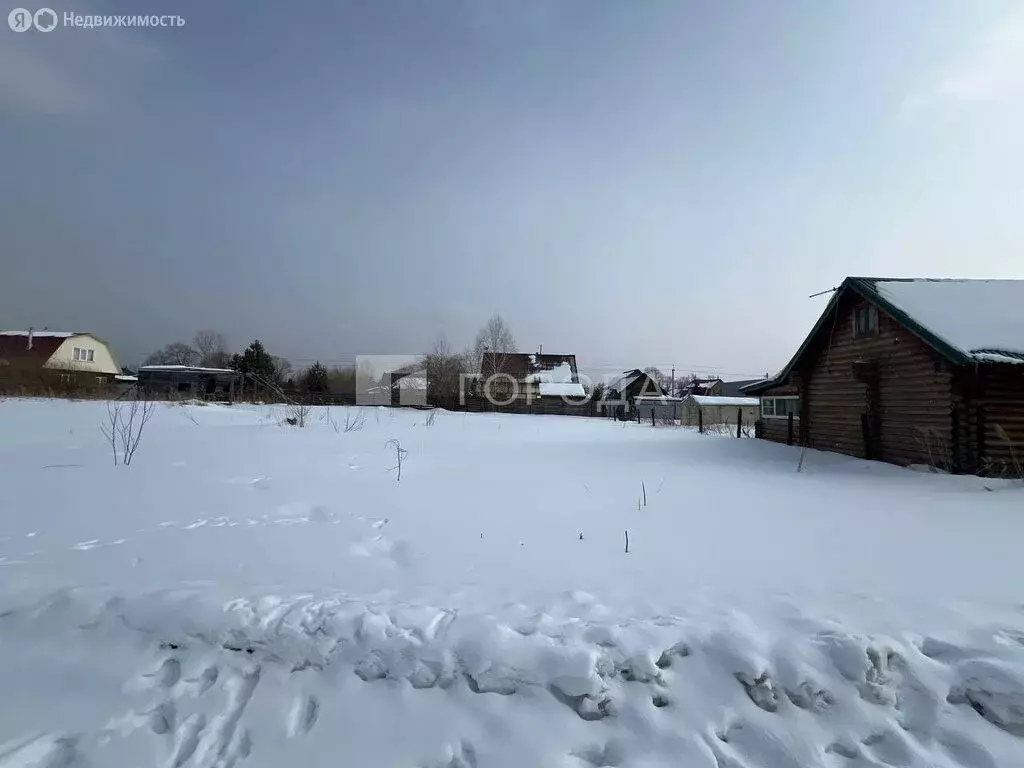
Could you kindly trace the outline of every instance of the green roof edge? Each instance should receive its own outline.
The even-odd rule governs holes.
[[[740,390],[745,393],[756,394],[779,384],[785,380],[812,340],[838,303],[845,291],[850,290],[882,309],[908,330],[920,338],[927,344],[955,364],[968,364],[974,362],[972,358],[936,335],[899,307],[895,305],[879,292],[875,283],[882,278],[847,277],[833,293],[832,297],[799,348],[782,370],[771,378],[746,386]]]

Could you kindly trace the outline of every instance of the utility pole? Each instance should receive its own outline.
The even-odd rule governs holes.
[[[674,364],[671,371],[670,386],[669,395],[674,397],[674,391],[675,367]]]
[[[543,346],[541,343],[539,346],[539,350],[538,354],[543,354]]]

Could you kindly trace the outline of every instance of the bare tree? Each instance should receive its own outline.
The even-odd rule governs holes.
[[[427,379],[427,400],[429,404],[451,408],[460,402],[460,388],[463,382],[462,374],[466,372],[465,360],[463,356],[453,352],[444,334],[439,334],[436,340],[432,351],[424,358],[423,363]]]
[[[286,359],[279,357],[273,357],[274,371],[274,376],[275,382],[279,385],[283,384],[291,377],[293,370],[291,363]]]
[[[107,402],[108,423],[100,427],[101,431],[111,445],[114,464],[118,465],[120,455],[123,466],[129,466],[140,441],[145,427],[155,411],[156,403],[147,399],[144,391],[136,388],[126,400],[111,401]]]
[[[496,364],[500,361],[502,355],[516,353],[517,349],[516,343],[508,326],[500,315],[495,314],[486,322],[477,335],[473,348],[474,367],[473,372],[480,372],[484,353],[488,351],[497,355]]]
[[[150,354],[144,361],[144,365],[175,365],[194,366],[199,363],[200,355],[198,351],[189,345],[181,342],[174,342]]]
[[[201,366],[214,368],[227,367],[230,357],[227,351],[227,341],[223,334],[209,329],[196,331],[192,341],[192,346],[198,353]]]
[[[647,374],[653,381],[657,383],[660,387],[665,388],[668,378],[661,370],[653,366],[643,369],[643,373]]]

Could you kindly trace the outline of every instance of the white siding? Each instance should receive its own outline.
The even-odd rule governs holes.
[[[66,369],[101,374],[117,375],[121,373],[121,369],[105,343],[89,334],[82,334],[73,336],[65,340],[46,363],[44,367],[52,369]],[[75,360],[75,348],[93,350],[93,361],[88,361]]]

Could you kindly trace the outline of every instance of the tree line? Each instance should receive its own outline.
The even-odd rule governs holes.
[[[205,329],[196,332],[190,342],[173,342],[156,350],[145,358],[143,365],[177,365],[195,367],[230,369],[251,375],[252,379],[269,387],[311,394],[355,394],[378,384],[377,373],[366,366],[328,368],[319,361],[302,370],[295,371],[287,359],[272,355],[258,338],[239,353],[229,353],[226,336],[214,330]],[[464,374],[479,372],[484,353],[489,351],[501,354],[517,352],[517,346],[510,329],[500,315],[494,315],[481,328],[472,345],[461,352],[454,352],[443,333],[438,335],[432,350],[418,363],[427,371],[428,399],[439,404],[451,402],[452,397],[457,398]]]
[[[231,369],[250,375],[253,380],[278,389],[309,394],[356,394],[379,384],[377,373],[367,366],[327,367],[318,361],[306,368],[296,371],[288,360],[271,354],[258,338],[239,353],[229,353],[226,336],[214,330],[205,329],[196,332],[190,342],[173,342],[155,351],[146,358],[143,365],[176,365]],[[438,334],[431,350],[415,364],[427,374],[427,402],[442,406],[455,405],[461,396],[465,375],[480,373],[484,354],[490,352],[498,355],[518,353],[518,348],[513,333],[501,315],[495,314],[484,323],[471,344],[461,351],[454,351],[444,333]],[[679,377],[673,381],[657,368],[650,367],[644,370],[669,393],[673,394],[690,381],[697,378],[695,374]],[[590,389],[591,396],[600,397],[602,384],[595,384]]]

